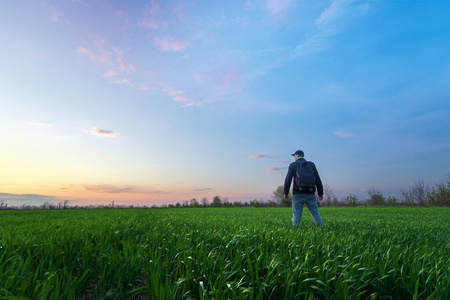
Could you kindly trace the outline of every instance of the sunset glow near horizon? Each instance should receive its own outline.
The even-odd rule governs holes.
[[[396,195],[417,179],[431,185],[439,182],[450,170],[450,1],[375,1],[353,0],[316,1],[274,0],[210,1],[108,1],[104,0],[28,1],[3,1],[0,5],[1,60],[0,89],[0,200],[11,206],[56,203],[68,200],[70,205],[110,204],[113,200],[117,205],[162,205],[197,198],[227,197],[231,201],[268,200],[277,186],[282,185],[294,151],[303,150],[307,159],[315,162],[323,180],[341,197],[351,194],[365,196],[368,189],[375,188],[387,196]]]

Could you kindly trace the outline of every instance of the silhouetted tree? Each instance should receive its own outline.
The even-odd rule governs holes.
[[[323,189],[324,193],[324,197],[323,201],[326,206],[328,206],[335,205],[337,202],[337,197],[336,197],[333,189],[328,184],[324,184]]]
[[[202,202],[203,207],[207,207],[209,204],[209,202],[207,198],[205,197],[203,198],[201,204]]]
[[[221,207],[222,205],[221,199],[220,196],[215,196],[213,199],[211,206],[212,207]]]
[[[200,205],[197,200],[198,199],[194,198],[190,200],[190,202],[189,206],[195,208],[200,206]]]
[[[273,192],[273,197],[275,201],[275,202],[279,203],[279,205],[288,207],[292,206],[292,197],[290,193],[289,192],[288,196],[286,200],[284,198],[284,187],[283,185],[279,185]]]
[[[250,206],[256,207],[260,207],[261,205],[261,203],[256,199],[250,201]]]
[[[384,196],[382,195],[380,191],[379,191],[374,187],[370,188],[369,188],[367,192],[370,198],[368,199],[367,203],[372,206],[382,206],[386,205],[386,200]]]

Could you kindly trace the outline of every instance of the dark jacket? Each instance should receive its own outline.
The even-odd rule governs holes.
[[[295,177],[298,167],[298,165],[302,162],[307,161],[303,158],[299,158],[296,162],[291,163],[288,169],[288,173],[287,173],[284,185],[284,193],[285,195],[289,194],[290,187],[294,177]],[[323,187],[321,179],[317,170],[313,162],[312,164],[314,173],[316,180],[316,182],[317,192],[319,196],[323,196]],[[299,189],[294,179],[293,192],[293,194],[302,194],[306,193],[309,194],[309,192],[301,191]]]

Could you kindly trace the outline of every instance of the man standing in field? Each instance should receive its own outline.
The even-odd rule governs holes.
[[[320,214],[319,214],[317,201],[315,193],[317,186],[318,199],[320,202],[323,198],[323,186],[319,175],[314,163],[305,160],[303,151],[299,150],[292,154],[295,161],[289,166],[284,185],[284,199],[286,200],[289,193],[291,183],[294,178],[293,191],[293,199],[292,203],[293,213],[293,225],[296,226],[300,225],[303,209],[303,204],[306,204],[312,216],[314,221],[317,226],[322,226],[323,224]]]

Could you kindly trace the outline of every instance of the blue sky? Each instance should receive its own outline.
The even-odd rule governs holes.
[[[423,179],[429,185],[437,183],[450,171],[450,55],[450,1],[296,1],[292,0],[240,1],[82,1],[43,1],[3,1],[0,5],[1,62],[0,85],[0,199],[11,205],[57,202],[67,199],[73,204],[161,204],[219,195],[233,201],[271,198],[273,189],[282,184],[293,152],[303,150],[307,159],[315,162],[323,180],[342,198],[350,193],[365,197],[368,188],[375,188],[387,195],[397,195],[415,180]]]

